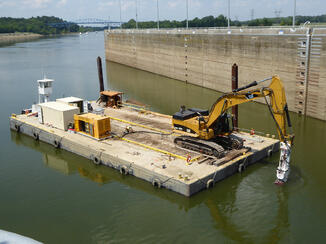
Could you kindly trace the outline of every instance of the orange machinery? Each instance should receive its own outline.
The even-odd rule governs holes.
[[[87,113],[83,114],[75,114],[74,117],[74,121],[75,131],[95,138],[98,139],[102,139],[106,138],[110,136],[111,128],[110,123],[110,119],[108,116],[104,116],[91,113]]]
[[[108,91],[104,91],[100,92],[102,102],[104,102],[106,107],[110,107],[119,108],[121,105],[122,101],[122,97],[123,93],[121,92],[116,91],[112,91],[106,90]]]

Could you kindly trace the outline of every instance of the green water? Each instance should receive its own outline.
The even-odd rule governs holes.
[[[96,56],[104,56],[104,42],[102,33],[92,33],[87,36],[68,36],[18,44],[0,48],[0,106],[1,110],[0,133],[0,229],[11,231],[48,243],[238,243],[325,243],[326,224],[326,175],[326,123],[315,119],[302,117],[291,113],[296,137],[292,157],[292,171],[288,184],[280,188],[273,184],[279,154],[275,154],[270,158],[248,168],[244,173],[235,175],[217,184],[214,189],[202,192],[189,199],[164,189],[156,190],[148,183],[131,176],[122,176],[117,171],[101,166],[94,166],[91,161],[40,142],[9,130],[9,117],[12,112],[17,112],[37,101],[36,80],[42,78],[44,72],[50,78],[55,78],[53,98],[71,95],[95,100],[98,96],[98,84],[96,66]],[[108,82],[107,87],[125,92],[125,97],[137,100],[151,105],[153,110],[170,114],[178,110],[181,104],[208,109],[220,94],[216,92],[113,63],[106,64]],[[274,125],[265,106],[251,102],[240,107],[240,127],[249,128],[253,127],[258,131],[275,133]]]

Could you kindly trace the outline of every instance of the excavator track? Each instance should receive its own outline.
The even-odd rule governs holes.
[[[225,152],[224,148],[216,143],[211,141],[201,140],[201,139],[189,136],[179,136],[174,139],[174,143],[186,149],[188,149],[204,154],[211,156],[215,156],[217,158],[221,158],[224,156]]]

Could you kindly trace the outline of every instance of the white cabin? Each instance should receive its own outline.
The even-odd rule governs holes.
[[[49,98],[52,93],[52,84],[54,80],[53,79],[49,79],[45,77],[44,78],[44,79],[36,81],[38,82],[39,104],[40,103],[45,103],[50,101],[50,99]]]

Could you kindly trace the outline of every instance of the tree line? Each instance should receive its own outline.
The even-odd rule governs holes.
[[[266,26],[279,25],[283,26],[292,25],[292,16],[287,17],[261,18],[245,21],[231,20],[230,23],[231,26]],[[202,18],[195,18],[188,21],[188,27],[227,27],[228,24],[227,17],[223,15],[219,15],[218,17],[211,16],[207,16]],[[326,15],[322,15],[318,16],[296,16],[296,25],[299,25],[309,21],[312,23],[326,23]],[[186,27],[186,20],[181,21],[171,20],[164,20],[159,22],[160,28],[182,28]],[[157,28],[157,21],[143,21],[138,23],[138,28]],[[122,28],[136,28],[136,20],[132,19],[122,25]]]
[[[44,35],[59,34],[75,32],[82,32],[94,30],[94,28],[88,27],[83,27],[76,24],[70,23],[59,18],[52,16],[44,16],[40,17],[24,18],[16,18],[4,17],[0,18],[0,33],[28,32],[40,34]]]

